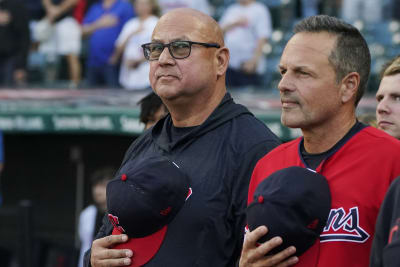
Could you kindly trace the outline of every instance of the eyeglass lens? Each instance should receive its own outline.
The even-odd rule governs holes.
[[[175,41],[177,42],[173,42],[168,45],[169,50],[173,57],[179,59],[184,58],[189,56],[191,48],[190,43],[182,41]],[[166,45],[159,43],[152,43],[147,46],[148,51],[148,55],[150,60],[155,60],[159,58],[164,49]]]

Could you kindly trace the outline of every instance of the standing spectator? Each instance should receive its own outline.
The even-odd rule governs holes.
[[[93,4],[87,13],[83,21],[83,36],[89,36],[87,70],[87,77],[89,86],[99,86],[104,85],[110,87],[117,88],[119,87],[118,78],[118,68],[116,65],[110,64],[110,59],[114,49],[114,45],[125,23],[132,18],[134,14],[132,5],[128,2],[124,0],[103,0],[94,4]]]
[[[20,86],[25,85],[27,74],[26,66],[27,64],[27,60],[30,44],[30,35],[28,18],[28,14],[24,4],[17,0],[0,0],[0,79],[0,86]]]
[[[46,19],[53,25],[53,29],[52,33],[47,40],[44,40],[40,45],[39,50],[43,53],[50,57],[54,55],[66,57],[68,66],[70,83],[70,87],[75,88],[79,85],[81,78],[81,65],[79,60],[79,56],[81,48],[81,32],[79,24],[72,15],[73,14],[73,10],[78,0],[42,0],[42,2],[46,12]]]
[[[114,176],[116,172],[115,168],[108,167],[100,169],[93,173],[90,180],[91,183],[92,195],[94,203],[85,208],[80,214],[79,221],[78,231],[80,240],[81,241],[80,256],[78,263],[78,267],[83,267],[83,258],[84,254],[90,247],[95,235],[99,230],[102,223],[101,222],[105,214],[107,209],[106,194],[106,188],[107,184]]]
[[[158,0],[158,1],[160,5],[162,14],[164,14],[172,10],[172,9],[181,8],[192,8],[211,16],[212,14],[212,9],[208,1],[209,0]]]
[[[248,203],[252,202],[255,188],[268,176],[275,171],[291,166],[297,166],[312,169],[326,177],[331,191],[331,208],[326,225],[318,240],[300,257],[290,257],[297,251],[292,247],[272,256],[264,256],[272,249],[286,241],[279,237],[275,237],[258,246],[257,240],[266,233],[268,225],[259,227],[246,235],[240,267],[261,266],[274,266],[284,261],[280,266],[289,266],[297,263],[297,267],[335,267],[339,266],[368,267],[373,234],[379,209],[390,184],[400,173],[400,142],[374,127],[363,125],[356,120],[356,107],[366,88],[371,64],[370,53],[366,41],[355,27],[336,18],[322,15],[306,18],[294,27],[294,35],[288,42],[282,54],[279,66],[282,77],[278,86],[282,104],[281,122],[286,126],[301,129],[303,136],[280,146],[269,153],[258,162],[253,172],[249,188]]]
[[[215,20],[201,12],[191,9],[176,9],[162,16],[154,29],[151,43],[144,46],[145,55],[150,62],[150,85],[171,112],[135,141],[128,150],[122,163],[121,169],[135,161],[154,156],[164,156],[177,163],[189,177],[193,193],[190,198],[190,205],[185,205],[174,219],[168,226],[168,232],[159,250],[145,266],[149,267],[170,266],[178,267],[199,266],[214,266],[223,267],[234,266],[240,255],[243,238],[247,189],[252,171],[257,160],[279,144],[279,140],[263,123],[258,120],[244,107],[235,103],[226,90],[225,81],[225,74],[229,59],[229,51],[224,45],[222,32]],[[112,249],[113,245],[126,241],[126,235],[110,235],[114,226],[107,220],[104,224],[86,257],[86,266],[124,266],[135,260],[135,251]]]
[[[342,17],[345,21],[349,23],[353,23],[358,20],[361,20],[371,24],[381,22],[382,18],[382,14],[383,0],[342,0],[342,5],[341,9],[342,13]]]
[[[392,60],[385,65],[381,73],[381,82],[378,90],[376,94],[376,98],[378,102],[376,113],[377,122],[379,128],[396,138],[400,140],[400,56],[398,56]]]
[[[263,53],[263,48],[267,42],[272,33],[272,24],[268,8],[263,4],[259,3],[254,0],[238,0],[239,2],[229,6],[221,18],[220,23],[225,36],[226,44],[231,53],[227,75],[227,86],[238,87],[252,85],[257,86],[261,85],[261,75],[266,71],[266,59]]]
[[[78,2],[74,10],[73,15],[76,20],[81,24],[82,24],[84,17],[92,5],[101,0],[78,0]]]
[[[119,81],[123,88],[131,90],[147,89],[151,86],[148,78],[149,68],[149,63],[145,58],[141,46],[142,44],[150,42],[152,32],[158,20],[160,14],[160,10],[156,0],[135,0],[134,5],[137,16],[126,23],[123,28],[116,42],[116,47],[112,56],[111,55],[110,63],[114,65],[118,63],[122,54],[122,61],[120,70]]]

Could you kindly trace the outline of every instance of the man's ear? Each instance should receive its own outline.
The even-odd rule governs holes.
[[[340,91],[341,95],[341,99],[342,103],[346,103],[354,98],[355,100],[360,84],[360,77],[359,73],[355,72],[350,72],[352,73],[347,74],[342,80]]]
[[[216,64],[216,71],[217,79],[225,74],[228,66],[230,56],[228,48],[224,47],[221,47],[216,53],[216,58],[215,56]]]

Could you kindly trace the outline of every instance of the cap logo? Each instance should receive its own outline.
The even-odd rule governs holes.
[[[111,214],[108,214],[108,217],[113,226],[122,233],[125,233],[125,231],[122,226],[119,225],[119,221],[118,217]]]
[[[172,208],[171,207],[167,207],[167,208],[161,211],[160,214],[164,216],[166,216],[171,212]]]
[[[122,174],[121,176],[121,180],[124,181],[128,180],[127,179],[127,175],[126,174]]]
[[[307,226],[308,229],[314,229],[312,230],[316,229],[319,223],[319,221],[320,220],[316,219],[314,220],[308,225]]]
[[[189,187],[187,196],[185,200],[186,202],[187,200],[192,194],[192,188]]]

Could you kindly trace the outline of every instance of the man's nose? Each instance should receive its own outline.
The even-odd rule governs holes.
[[[386,99],[384,98],[378,103],[377,108],[377,113],[390,113],[390,108],[388,104]]]
[[[286,73],[281,76],[281,79],[278,84],[278,90],[281,92],[290,91],[294,91],[295,87],[294,83],[292,79],[292,78],[289,73]]]
[[[164,47],[163,51],[162,52],[159,57],[158,62],[159,60],[159,64],[173,64],[175,62],[174,59],[170,53],[168,47]]]

